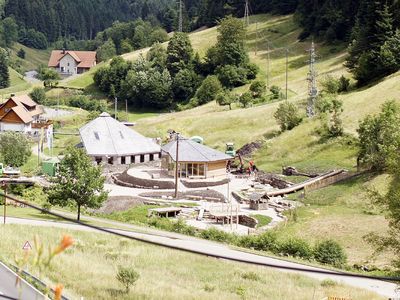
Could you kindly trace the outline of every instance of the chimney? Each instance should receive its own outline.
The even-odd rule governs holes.
[[[66,49],[64,47],[62,50],[62,54],[65,54],[66,53]]]
[[[15,95],[13,92],[10,96],[11,98],[16,96]]]

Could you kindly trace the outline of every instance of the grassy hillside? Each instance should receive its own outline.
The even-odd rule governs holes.
[[[272,172],[280,172],[282,166],[292,165],[301,170],[315,172],[344,168],[355,171],[357,150],[356,141],[356,131],[359,121],[367,115],[378,112],[383,102],[390,99],[400,100],[399,73],[363,89],[355,90],[339,96],[344,104],[343,121],[346,137],[329,141],[321,141],[315,130],[320,126],[319,119],[309,120],[305,118],[302,124],[291,131],[281,134],[273,116],[279,103],[271,103],[245,109],[236,108],[231,111],[214,103],[183,112],[167,113],[138,120],[136,129],[142,133],[154,137],[165,137],[168,129],[173,129],[187,136],[199,135],[204,137],[206,145],[223,150],[226,142],[234,142],[237,148],[247,143],[257,140],[262,140],[266,143],[253,157],[259,169]],[[350,263],[375,263],[380,266],[384,266],[390,262],[390,255],[383,255],[375,262],[371,258],[372,248],[363,241],[363,236],[372,230],[376,230],[382,233],[387,229],[387,222],[380,212],[370,212],[369,199],[366,189],[372,187],[376,182],[381,187],[386,187],[384,177],[372,178],[365,176],[347,183],[335,185],[306,195],[304,202],[308,205],[298,211],[298,218],[290,220],[285,227],[278,229],[284,235],[295,235],[314,240],[324,237],[336,239],[346,248]],[[259,79],[266,79],[268,62],[268,42],[270,47],[270,85],[285,86],[285,49],[289,48],[289,100],[300,107],[304,115],[308,84],[306,80],[308,69],[308,50],[312,41],[298,42],[297,37],[300,31],[292,16],[276,17],[262,15],[253,17],[248,32],[248,47],[251,60],[260,67]],[[328,45],[316,43],[318,61],[316,67],[321,81],[326,74],[343,75],[350,76],[343,65],[346,55],[344,44]],[[194,48],[202,54],[216,41],[217,32],[216,27],[190,34]],[[125,59],[134,59],[148,50],[145,49],[124,55]],[[245,86],[236,90],[237,94],[245,91],[249,87]]]
[[[355,170],[357,150],[356,143],[356,131],[359,121],[369,114],[378,112],[382,103],[390,99],[400,101],[399,72],[375,84],[360,90],[354,90],[338,97],[344,102],[343,123],[347,137],[322,142],[316,131],[320,124],[318,119],[310,120],[305,119],[302,124],[291,131],[281,134],[273,116],[279,103],[273,103],[246,109],[237,109],[230,111],[213,103],[188,111],[166,114],[153,118],[139,120],[137,129],[143,133],[153,136],[164,136],[167,129],[171,128],[181,132],[186,136],[199,135],[205,137],[205,143],[213,147],[223,149],[226,142],[233,141],[239,149],[243,144],[262,139],[266,144],[253,156],[257,166],[262,170],[279,173],[282,166],[292,165],[301,170],[316,172],[342,168]],[[381,267],[387,266],[391,259],[390,255],[384,254],[375,259],[371,256],[373,252],[373,248],[363,240],[363,236],[374,230],[383,234],[387,229],[387,222],[381,212],[369,211],[370,200],[366,190],[378,182],[380,187],[385,187],[385,177],[372,178],[362,177],[356,180],[326,188],[306,195],[304,202],[308,205],[298,211],[298,217],[289,221],[285,227],[278,229],[282,235],[300,236],[314,241],[324,237],[338,240],[346,249],[350,264],[359,263],[375,264]],[[306,50],[310,47],[310,41],[302,42],[296,41],[300,30],[294,22],[292,17],[279,17],[257,16],[259,33],[256,35],[256,24],[250,25],[248,46],[251,59],[258,64],[261,70],[260,78],[265,80],[267,67],[267,39],[275,49],[270,55],[270,84],[285,87],[285,54],[282,48],[289,46],[289,77],[290,101],[298,105],[304,113],[308,87],[306,76],[308,71]],[[318,62],[316,67],[321,81],[326,74],[349,75],[343,65],[346,55],[343,45],[330,46],[316,43]],[[210,44],[205,42],[211,33],[215,34],[215,28],[196,33],[196,39],[202,40],[200,49]],[[248,87],[242,87],[236,92],[243,92]],[[257,52],[255,56],[255,45],[257,40]]]
[[[0,94],[2,98],[2,100],[7,99],[10,95],[12,93],[20,93],[28,90],[31,88],[31,84],[27,82],[23,79],[22,78],[21,74],[17,73],[14,69],[9,68],[10,78],[10,87],[9,87],[5,89],[0,89]]]
[[[21,64],[23,69],[27,71],[33,70],[37,69],[40,65],[45,65],[47,66],[50,56],[50,50],[40,50],[29,48],[19,43],[15,43],[11,49],[11,57],[14,59],[20,59],[22,64]],[[20,49],[24,50],[26,54],[25,59],[22,59],[17,56],[17,54]]]
[[[58,283],[62,283],[65,287],[65,295],[72,299],[83,297],[89,299],[242,299],[312,299],[321,299],[328,296],[347,297],[354,299],[384,299],[375,294],[328,281],[321,282],[296,274],[288,274],[264,268],[224,261],[167,249],[114,237],[108,235],[48,228],[9,225],[1,227],[0,232],[2,239],[0,246],[0,259],[12,262],[16,254],[23,257],[23,251],[19,250],[27,240],[31,241],[36,234],[46,245],[56,246],[64,233],[71,235],[75,241],[74,245],[64,253],[55,258],[52,267],[44,270],[40,276],[53,287]],[[117,270],[119,266],[132,266],[141,276],[129,294],[123,293],[123,288],[116,279]],[[38,276],[37,270],[32,267],[28,270]]]

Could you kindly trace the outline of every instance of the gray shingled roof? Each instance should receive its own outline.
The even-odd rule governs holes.
[[[231,156],[206,146],[193,141],[189,139],[179,138],[179,149],[178,158],[180,162],[209,162],[227,160],[231,159]],[[176,161],[176,139],[167,144],[162,147],[162,151],[169,154],[174,161]]]
[[[114,119],[107,113],[102,113],[99,117],[80,128],[80,134],[83,145],[89,155],[94,156],[124,156],[144,154],[159,153],[161,150],[160,146],[151,139],[145,137]]]

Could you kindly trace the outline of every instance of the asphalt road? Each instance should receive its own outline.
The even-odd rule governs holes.
[[[11,270],[6,266],[0,262],[0,299],[3,299],[2,295],[19,299],[24,300],[44,299],[44,295],[35,288],[22,279],[19,288],[16,285],[17,274]]]
[[[356,278],[348,276],[329,275],[309,272],[311,270],[324,270],[324,269],[278,259],[270,257],[253,254],[229,248],[229,246],[183,235],[169,233],[156,230],[142,229],[146,232],[137,232],[125,230],[120,230],[112,229],[112,231],[125,234],[130,236],[165,245],[173,246],[183,250],[190,250],[204,255],[219,256],[223,256],[227,259],[240,259],[249,262],[265,263],[285,267],[289,267],[302,268],[308,270],[303,272],[295,271],[289,271],[285,270],[284,272],[296,272],[320,280],[330,279],[348,285],[368,290],[387,297],[399,297],[395,291],[397,286],[392,283],[379,280],[360,278]],[[14,218],[7,218],[7,223],[20,224],[34,226],[46,226],[62,228],[74,230],[93,231],[94,229],[75,224],[49,221],[33,220]]]

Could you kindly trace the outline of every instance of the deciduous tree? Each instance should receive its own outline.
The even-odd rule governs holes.
[[[73,205],[77,207],[77,220],[80,220],[81,210],[82,207],[91,208],[99,208],[106,199],[108,194],[104,190],[104,186],[105,178],[102,174],[101,166],[95,166],[92,161],[87,155],[84,150],[74,147],[69,147],[66,152],[66,154],[60,164],[58,172],[49,191],[49,202],[52,204],[57,204],[63,206]]]
[[[31,155],[31,147],[28,139],[24,134],[16,132],[5,132],[0,135],[0,152],[2,161],[4,164],[19,167],[25,164]]]

